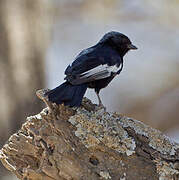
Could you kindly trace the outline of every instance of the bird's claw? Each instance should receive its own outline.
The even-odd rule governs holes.
[[[101,103],[99,103],[98,107],[102,109],[104,109],[104,111],[106,111],[106,107]]]

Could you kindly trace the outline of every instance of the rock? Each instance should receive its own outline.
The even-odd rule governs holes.
[[[11,136],[0,152],[0,158],[3,164],[7,169],[16,174],[19,179],[44,180],[57,180],[61,179],[72,180],[86,180],[109,179],[116,180],[123,179],[127,179],[131,180],[135,179],[140,180],[175,179],[179,178],[179,173],[177,163],[179,160],[179,144],[173,142],[159,131],[152,128],[134,119],[126,117],[117,113],[110,113],[93,104],[86,98],[83,99],[82,106],[78,108],[70,108],[63,105],[58,106],[49,102],[46,99],[40,98],[45,101],[48,107],[43,110],[37,115],[29,117],[20,130]]]

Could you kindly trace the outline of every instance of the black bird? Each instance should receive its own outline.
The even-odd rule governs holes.
[[[95,45],[89,48],[82,51],[76,58],[71,65],[66,68],[65,73],[66,77],[65,78],[66,81],[62,84],[54,89],[49,91],[45,94],[51,102],[58,104],[64,103],[64,105],[72,107],[76,107],[80,106],[83,97],[88,87],[89,88],[94,88],[97,95],[99,101],[99,105],[104,107],[100,98],[99,93],[101,89],[106,87],[112,80],[112,79],[122,71],[123,65],[123,57],[129,50],[133,49],[137,49],[137,47],[133,45],[128,37],[121,33],[112,31],[105,34],[99,42]]]

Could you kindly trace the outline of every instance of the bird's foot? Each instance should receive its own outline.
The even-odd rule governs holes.
[[[104,109],[104,111],[106,111],[106,107],[101,103],[99,103],[98,107],[102,109]]]

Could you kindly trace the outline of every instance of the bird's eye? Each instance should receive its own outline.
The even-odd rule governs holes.
[[[121,41],[123,43],[127,43],[127,39],[126,38],[122,38]]]
[[[123,38],[122,41],[122,43],[127,44],[131,44],[130,40],[125,38]]]

